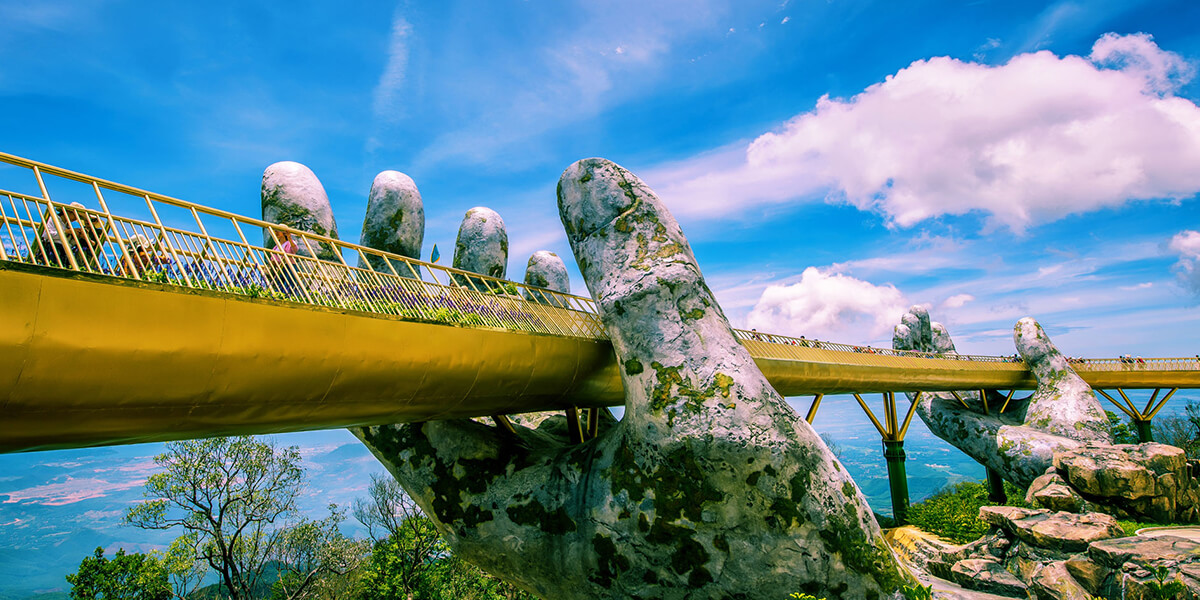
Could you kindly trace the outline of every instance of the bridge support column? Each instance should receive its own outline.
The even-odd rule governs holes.
[[[897,526],[908,524],[907,515],[909,504],[909,492],[907,482],[905,460],[904,441],[883,440],[883,445],[888,474],[891,501],[893,512],[893,517]]]
[[[1164,395],[1162,399],[1155,402],[1162,388],[1154,389],[1145,407],[1141,409],[1137,408],[1123,389],[1117,388],[1121,401],[1116,400],[1113,396],[1101,389],[1095,388],[1095,392],[1103,396],[1129,417],[1136,429],[1140,443],[1153,442],[1152,427],[1152,420],[1179,388],[1173,388]]]
[[[1133,421],[1136,428],[1139,440],[1139,443],[1144,443],[1153,442],[1152,425],[1152,421],[1149,419],[1134,419]]]
[[[1006,504],[1008,499],[1004,487],[1004,481],[1000,473],[990,467],[986,469],[988,489],[988,500],[1002,506]]]
[[[853,394],[855,398],[881,436],[884,447],[884,455],[887,466],[890,492],[894,518],[897,525],[907,524],[907,515],[909,500],[905,462],[906,455],[903,449],[903,442],[921,396],[922,392],[917,392],[913,397],[908,411],[902,423],[898,418],[894,392],[883,392],[884,420],[882,424],[859,394]]]

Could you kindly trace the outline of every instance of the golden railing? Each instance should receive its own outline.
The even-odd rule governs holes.
[[[608,339],[592,299],[463,271],[212,208],[0,152],[0,210],[0,260],[113,277],[420,320],[584,338]],[[946,355],[854,345],[735,329],[735,334],[741,341],[759,341],[757,353],[769,358],[798,359],[800,347],[839,353],[836,362],[879,364],[879,357],[940,358],[975,362],[978,368],[1012,369],[1019,358],[981,355]],[[1077,370],[1171,370],[1200,368],[1195,359],[1152,358],[1146,359],[1083,359],[1072,363]],[[36,194],[10,190],[4,184],[13,178],[13,167],[36,184]],[[74,186],[74,197],[52,199],[47,181]],[[294,254],[280,250],[283,237],[289,234],[299,248]],[[258,246],[248,240],[256,229],[263,231],[264,245]],[[125,212],[113,208],[115,198],[129,208]],[[100,209],[89,208],[80,201],[94,201]],[[125,216],[138,211],[142,217]]]

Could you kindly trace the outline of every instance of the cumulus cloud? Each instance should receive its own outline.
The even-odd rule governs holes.
[[[979,211],[989,216],[989,224],[1020,230],[1029,225],[1139,199],[1184,199],[1200,190],[1200,106],[1172,94],[1193,75],[1193,67],[1176,54],[1160,49],[1148,35],[1105,35],[1096,42],[1090,56],[1057,56],[1047,51],[1020,54],[999,67],[943,57],[919,60],[848,100],[821,97],[814,110],[799,115],[749,143],[727,147],[689,161],[652,170],[645,177],[678,212],[714,217],[754,205],[823,197],[883,214],[890,225],[906,227],[930,218]]]
[[[1185,288],[1200,298],[1200,231],[1186,230],[1174,235],[1169,244],[1170,250],[1179,255],[1179,259],[1173,268]]]
[[[810,266],[803,273],[799,282],[789,285],[770,285],[762,293],[757,303],[747,317],[748,326],[766,332],[852,343],[863,343],[870,339],[882,339],[899,320],[908,304],[902,293],[891,284],[880,286],[840,273],[823,271]]]

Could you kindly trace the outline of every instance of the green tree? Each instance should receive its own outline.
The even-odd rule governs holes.
[[[272,597],[277,600],[308,598],[345,598],[353,595],[358,577],[355,573],[368,549],[368,544],[350,539],[340,532],[339,527],[346,514],[335,505],[329,505],[330,515],[321,522],[305,519],[285,530],[271,558],[280,567],[280,578],[274,583]]]
[[[167,445],[167,451],[154,459],[163,470],[147,478],[144,493],[149,500],[130,508],[125,515],[126,523],[148,529],[181,528],[187,537],[176,549],[180,565],[187,565],[185,548],[219,574],[222,587],[232,600],[252,600],[255,592],[271,585],[269,565],[287,575],[293,566],[276,562],[280,556],[306,560],[309,556],[294,546],[305,541],[344,544],[348,540],[325,530],[330,527],[335,530],[340,517],[313,523],[304,521],[295,528],[285,526],[297,513],[296,502],[305,480],[297,447],[280,448],[247,436],[175,442]],[[285,591],[284,598],[303,598],[317,582],[345,567],[343,563],[335,561],[314,566],[304,562],[304,575]],[[310,555],[322,559],[342,554],[318,549]]]
[[[354,515],[367,529],[376,544],[362,572],[360,599],[365,600],[411,599],[416,600],[499,600],[534,599],[530,595],[455,556],[439,534],[434,524],[400,488],[396,481],[389,476],[373,477],[367,498],[355,500]]]
[[[120,548],[111,560],[104,556],[103,548],[97,547],[93,555],[83,559],[77,572],[66,576],[66,580],[72,587],[70,594],[71,600],[167,600],[172,596],[166,568],[158,557],[139,553],[127,554]]]
[[[1109,430],[1115,444],[1139,444],[1139,439],[1137,434],[1124,419],[1112,411],[1105,411],[1108,419]]]
[[[1156,420],[1153,426],[1154,441],[1182,448],[1189,458],[1200,458],[1200,406],[1194,401],[1189,400],[1185,406],[1184,415],[1163,417]]]

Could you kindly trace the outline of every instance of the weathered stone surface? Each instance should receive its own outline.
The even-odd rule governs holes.
[[[1072,576],[1062,561],[1055,561],[1039,569],[1033,576],[1029,586],[1039,600],[1090,600],[1090,594]]]
[[[1040,431],[1079,441],[1112,443],[1106,414],[1090,387],[1071,367],[1066,358],[1053,344],[1035,319],[1027,317],[1018,321],[1014,329],[1014,340],[1017,350],[1036,378],[1039,385],[1027,404],[1024,424]]]
[[[1173,536],[1135,536],[1099,541],[1089,546],[1088,555],[1094,562],[1107,568],[1117,570],[1127,563],[1131,562],[1138,565],[1154,565],[1166,562],[1178,562],[1180,557],[1191,557],[1193,562],[1200,557],[1200,543]]]
[[[927,570],[930,561],[941,561],[948,555],[952,555],[960,550],[961,546],[952,544],[910,525],[890,529],[885,532],[885,539],[889,545],[903,561],[920,569]]]
[[[282,224],[301,230],[338,239],[337,227],[327,195],[318,178],[307,166],[291,161],[281,161],[268,166],[264,172],[261,186],[262,220]],[[317,250],[318,256],[325,258],[334,258],[332,248],[325,246]],[[274,248],[274,239],[264,227],[264,243],[267,248]]]
[[[1124,532],[1112,516],[1100,513],[1075,514],[1064,512],[1051,513],[1045,510],[1035,510],[1012,507],[985,507],[980,510],[980,518],[988,523],[999,527],[1020,540],[1039,548],[1069,552],[1077,552],[1085,550],[1091,542],[1111,538],[1123,536]]]
[[[1021,507],[1009,506],[985,506],[980,509],[979,516],[980,520],[990,525],[1003,528],[1007,531],[1011,532],[1011,525],[1013,521],[1023,519],[1032,516],[1049,514],[1049,511],[1044,509],[1033,509]]]
[[[1044,487],[1033,494],[1034,500],[1038,506],[1054,511],[1062,511],[1074,513],[1078,513],[1084,508],[1085,502],[1082,497],[1067,485],[1054,483]]]
[[[901,586],[914,582],[887,545],[862,494],[809,425],[773,390],[737,339],[703,279],[681,229],[650,189],[628,171],[603,159],[587,159],[568,167],[558,186],[560,213],[579,265],[613,343],[627,396],[625,418],[592,440],[573,446],[545,438],[508,435],[472,420],[458,420],[364,428],[355,431],[435,523],[458,554],[540,596],[560,600],[607,598],[718,598],[773,599],[798,590],[833,599],[894,598]]]
[[[1064,566],[1073,578],[1077,582],[1090,594],[1099,595],[1111,570],[1083,557],[1069,559],[1064,562]]]
[[[466,212],[459,228],[452,267],[501,279],[505,278],[508,258],[508,239],[505,225],[499,214],[487,207],[475,207]]]
[[[1103,497],[1109,496],[1133,500],[1153,495],[1155,491],[1155,474],[1148,469],[1130,459],[1128,454],[1109,445],[1108,447],[1087,447],[1082,449],[1060,453],[1055,458],[1055,466],[1072,486],[1089,495]]]
[[[421,259],[425,223],[423,201],[415,183],[408,175],[392,170],[387,170],[378,174],[374,179],[369,193],[367,207],[360,239],[361,245],[416,259]],[[393,267],[399,276],[414,277],[413,270],[401,261],[393,261]],[[378,270],[390,272],[383,258],[371,256],[371,266]],[[359,266],[364,267],[364,262],[360,257]],[[419,271],[414,275],[419,279]]]
[[[1181,449],[1161,444],[1149,443],[1137,445],[1123,445],[1113,446],[1094,444],[1055,455],[1055,468],[1065,483],[1075,489],[1095,508],[1121,517],[1136,518],[1158,522],[1193,522],[1198,518],[1196,503],[1200,483],[1190,476],[1185,453]]]
[[[528,286],[546,289],[559,292],[570,293],[569,276],[565,265],[561,258],[553,252],[543,250],[536,252],[529,258],[526,269],[524,282]],[[555,304],[552,298],[544,297],[526,290],[523,296],[528,300],[543,303]]]
[[[1096,418],[1096,412],[1106,425],[1106,416],[1097,401],[1078,387],[1082,382],[1032,319],[1024,319],[1015,326],[1014,337],[1019,351],[1038,381],[1038,390],[1026,401],[1012,401],[1004,414],[984,410],[984,403],[978,390],[959,392],[967,407],[950,393],[924,393],[917,405],[917,412],[932,432],[1021,487],[1027,487],[1051,466],[1056,452],[1078,448],[1088,441],[1111,440]],[[893,331],[893,348],[954,354],[952,341],[940,325],[936,334],[926,309],[914,305]],[[988,406],[994,406],[1003,401],[1002,397],[989,396]]]
[[[989,559],[964,559],[954,564],[951,571],[954,581],[965,588],[1018,598],[1027,598],[1027,586],[1004,568],[998,561]]]

